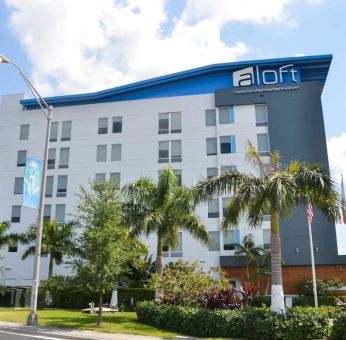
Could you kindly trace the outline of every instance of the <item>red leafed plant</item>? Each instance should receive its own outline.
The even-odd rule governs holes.
[[[257,294],[259,290],[255,284],[254,283],[245,281],[244,283],[243,281],[240,291],[243,297],[243,303],[244,305],[248,305],[253,299],[253,297]]]
[[[197,299],[198,304],[204,307],[211,309],[233,309],[240,308],[242,304],[242,295],[238,289],[232,288],[226,288],[224,289],[214,289],[200,294]]]

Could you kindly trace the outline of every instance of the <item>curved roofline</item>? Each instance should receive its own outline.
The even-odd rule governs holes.
[[[327,72],[333,56],[330,53],[325,55],[321,55],[294,57],[255,60],[213,64],[192,69],[178,72],[145,80],[108,89],[95,92],[69,95],[46,97],[44,98],[48,104],[55,106],[63,106],[78,105],[96,103],[100,101],[105,102],[108,97],[131,93],[141,90],[150,88],[161,85],[205,75],[212,73],[216,73],[224,71],[230,71],[242,67],[261,65],[269,65],[273,66],[287,62],[296,62],[300,67],[307,65],[319,64],[318,66],[328,67]],[[36,109],[38,106],[36,99],[24,99],[19,102],[27,109]],[[325,81],[326,75],[323,80]]]

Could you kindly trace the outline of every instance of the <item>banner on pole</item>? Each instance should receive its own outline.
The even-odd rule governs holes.
[[[42,176],[42,165],[43,165],[42,161],[30,158],[26,158],[26,163],[24,176],[23,201],[23,205],[31,208],[38,209],[40,201],[40,195]]]

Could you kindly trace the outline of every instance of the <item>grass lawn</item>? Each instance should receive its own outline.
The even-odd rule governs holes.
[[[103,322],[101,326],[96,325],[97,314],[82,314],[80,310],[48,309],[38,310],[39,325],[64,328],[69,328],[118,333],[164,337],[174,337],[178,334],[172,332],[164,331],[151,326],[139,323],[134,312],[122,312],[111,314],[103,314]],[[0,321],[9,321],[21,323],[26,323],[27,316],[29,311],[26,309],[0,308]]]

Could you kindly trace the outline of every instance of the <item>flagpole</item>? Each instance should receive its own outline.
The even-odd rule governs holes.
[[[314,303],[315,307],[318,307],[317,288],[316,281],[315,264],[314,259],[313,242],[312,237],[311,224],[308,216],[308,227],[309,233],[310,251],[311,258],[312,272],[313,289],[314,299]]]

